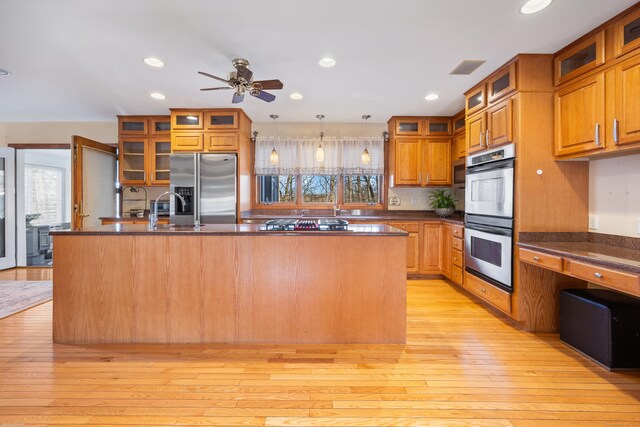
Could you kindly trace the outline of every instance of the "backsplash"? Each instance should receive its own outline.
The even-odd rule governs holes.
[[[601,233],[633,237],[639,237],[640,219],[640,154],[606,159],[591,160],[589,167],[589,206],[590,226],[589,231]],[[594,222],[598,223],[594,229]]]
[[[389,188],[388,201],[389,201],[388,208],[390,210],[433,210],[429,207],[427,199],[431,191],[437,188],[415,188],[395,187],[393,188]],[[457,201],[456,210],[460,211],[464,211],[464,189],[453,189]],[[393,201],[398,201],[400,205],[392,205]],[[445,186],[444,190],[452,190]]]

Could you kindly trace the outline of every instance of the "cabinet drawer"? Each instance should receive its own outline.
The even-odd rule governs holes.
[[[573,260],[565,259],[565,272],[571,275],[588,281],[595,284],[629,293],[640,297],[640,277],[639,275],[606,268]]]
[[[463,238],[464,234],[464,226],[460,225],[452,225],[452,236],[455,237],[459,238]]]
[[[183,151],[192,152],[203,151],[204,147],[204,140],[203,133],[199,132],[189,133],[183,132],[181,133],[172,133],[171,138],[171,147],[172,151]]]
[[[236,133],[205,133],[205,146],[208,151],[219,151],[238,150],[238,145],[239,135],[236,131]]]
[[[511,310],[511,295],[476,277],[467,273],[464,276],[464,283],[463,287],[487,302],[506,313],[510,314]]]
[[[462,281],[463,275],[462,270],[461,268],[454,265],[451,270],[451,280],[460,285],[464,284],[463,283],[463,279]]]
[[[463,253],[460,251],[456,250],[452,250],[451,253],[451,261],[453,265],[458,267],[461,268],[463,267]]]
[[[543,268],[553,270],[558,272],[562,272],[563,265],[561,257],[529,250],[520,248],[519,251],[519,257],[520,261],[539,266]]]
[[[455,238],[455,237],[451,239],[452,245],[452,249],[454,249],[458,251],[463,251],[464,249],[464,244],[462,239],[460,238]]]
[[[418,233],[419,231],[420,225],[418,222],[414,223],[398,223],[390,222],[389,225],[394,227],[399,228],[410,233]]]

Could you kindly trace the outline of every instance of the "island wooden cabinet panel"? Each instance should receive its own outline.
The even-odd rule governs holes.
[[[390,222],[389,225],[403,230],[409,233],[407,237],[407,248],[406,252],[407,262],[406,261],[407,269],[407,273],[420,273],[420,243],[421,239],[420,230],[420,223],[416,222],[398,223],[400,222]]]
[[[605,83],[604,74],[597,74],[564,87],[556,92],[554,96],[555,112],[555,154],[559,156],[573,154],[584,153],[604,148],[605,98]]]

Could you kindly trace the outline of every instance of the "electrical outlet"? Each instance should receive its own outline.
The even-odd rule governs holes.
[[[393,196],[389,198],[389,205],[392,206],[399,206],[401,205],[401,201],[400,197],[396,196]]]
[[[589,229],[597,230],[598,228],[598,216],[596,215],[589,215]]]

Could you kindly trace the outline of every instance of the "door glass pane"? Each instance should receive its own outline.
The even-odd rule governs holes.
[[[0,157],[0,258],[4,258],[6,255],[6,228],[5,223],[6,219],[5,212],[5,191],[6,193],[5,184],[5,159]]]
[[[179,115],[177,116],[176,117],[176,123],[179,125],[199,125],[199,117],[196,115]]]
[[[561,62],[561,68],[560,72],[561,76],[563,76],[591,62],[595,61],[596,57],[596,44],[594,43],[562,61]]]
[[[464,127],[465,127],[465,118],[461,118],[457,120],[456,120],[454,124],[454,130],[456,130],[456,131]]]
[[[64,178],[65,173],[64,169],[56,167],[37,165],[25,164],[25,211],[27,223],[27,227],[31,226],[48,225],[55,225],[63,223],[63,204],[65,195]]]
[[[125,141],[123,144],[123,156],[122,163],[123,179],[126,181],[145,181],[145,141]]]
[[[502,267],[502,245],[498,242],[471,236],[471,250],[470,252],[472,257],[486,262],[498,267]]]
[[[418,132],[418,123],[416,122],[400,122],[398,125],[398,130],[402,132]]]
[[[429,130],[431,133],[440,132],[448,133],[449,130],[448,123],[429,123]]]
[[[210,125],[214,126],[229,125],[234,125],[234,115],[212,115],[210,118]]]
[[[483,96],[482,91],[479,91],[468,98],[467,103],[467,109],[471,109],[476,106],[481,104],[483,101]]]
[[[466,191],[471,191],[470,201],[493,203],[503,203],[505,197],[504,182],[504,178],[489,178],[487,179],[475,179],[471,181],[471,188]]]
[[[624,45],[628,44],[640,37],[640,17],[624,26]]]
[[[123,131],[129,131],[144,132],[145,130],[145,122],[143,121],[125,121],[127,122],[123,122],[122,127],[123,125]]]
[[[155,124],[155,131],[158,132],[166,132],[170,131],[171,126],[169,121],[164,122],[156,121]]]
[[[510,86],[510,73],[507,73],[493,82],[492,86],[491,95],[495,95],[501,92]]]

